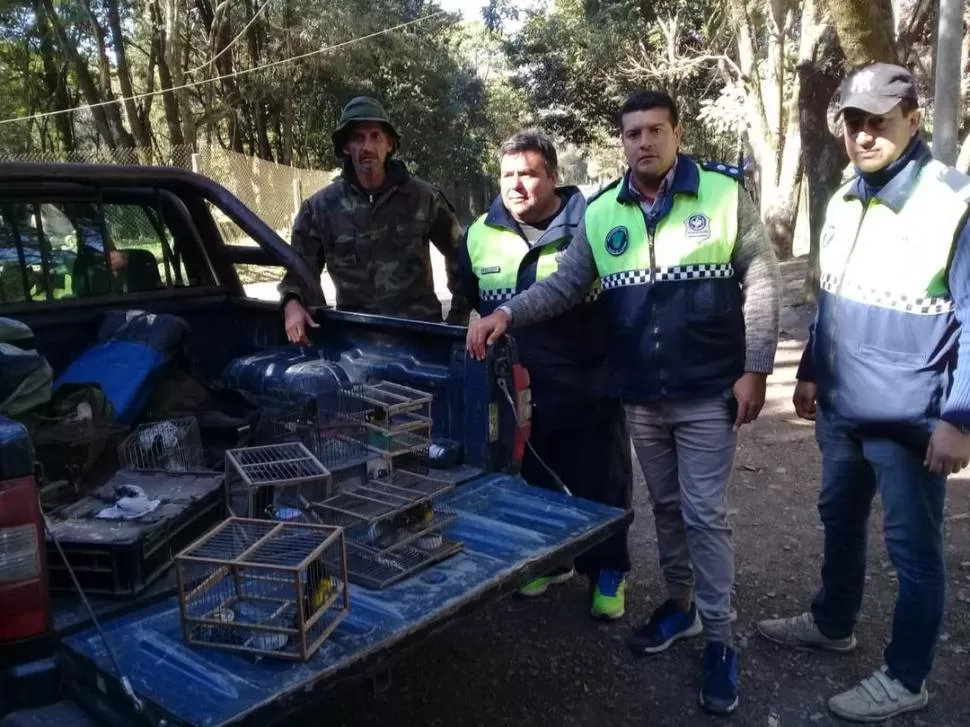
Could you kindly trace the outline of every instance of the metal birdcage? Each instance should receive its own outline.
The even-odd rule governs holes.
[[[176,570],[183,637],[190,644],[293,660],[305,661],[312,657],[349,611],[346,542],[341,528],[309,524],[230,518],[176,556]]]
[[[63,419],[58,421],[46,420],[32,430],[31,435],[36,457],[41,466],[43,485],[41,496],[44,509],[49,510],[72,501],[97,479],[98,473],[115,470],[118,444],[125,438],[129,431],[126,427],[106,421],[94,421],[90,419]]]
[[[226,451],[226,487],[229,512],[236,517],[309,522],[320,522],[313,512],[312,504],[331,497],[332,478],[326,467],[300,442],[276,444],[230,450]]]
[[[365,546],[352,542],[348,542],[347,556],[348,576],[352,582],[369,588],[382,589],[392,585],[424,569],[462,552],[464,545],[460,542],[447,539],[440,534],[426,536],[424,542],[416,542],[388,552],[377,552]]]
[[[271,393],[265,396],[261,421],[253,437],[255,444],[263,445],[290,442],[301,442],[314,454],[329,471],[334,472],[359,465],[376,454],[367,446],[367,429],[359,402],[360,384],[336,384],[311,393],[287,391]]]
[[[401,471],[394,471],[381,478],[370,480],[363,484],[345,487],[333,497],[317,504],[315,511],[322,521],[344,527],[347,534],[349,551],[348,572],[351,581],[366,586],[382,588],[410,575],[422,568],[460,551],[462,544],[444,541],[443,532],[456,518],[456,512],[441,500],[440,496],[454,488],[451,483]]]
[[[329,385],[313,392],[280,391],[266,395],[262,420],[253,438],[257,444],[276,444],[286,442],[301,442],[332,472],[357,466],[376,456],[401,457],[409,455],[415,462],[427,460],[431,439],[432,418],[429,414],[433,396],[413,388],[389,382],[379,382],[374,384],[346,383]]]
[[[355,395],[359,398],[360,408],[365,414],[367,424],[389,433],[418,432],[428,432],[432,423],[431,410],[433,395],[404,385],[386,381],[363,385]]]
[[[139,426],[123,441],[118,450],[118,457],[121,468],[138,471],[153,471],[186,472],[206,470],[198,421],[193,417],[180,418],[146,423]]]
[[[360,383],[342,385],[338,388],[320,392],[316,396],[316,423],[310,447],[326,466],[333,471],[355,468],[377,455],[367,444],[366,410],[362,405],[361,395],[363,387]]]

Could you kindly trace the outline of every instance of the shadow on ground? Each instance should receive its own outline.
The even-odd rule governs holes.
[[[736,539],[737,642],[741,649],[742,704],[730,721],[706,716],[697,706],[702,640],[683,643],[652,659],[637,658],[626,649],[624,639],[663,598],[651,516],[639,470],[635,503],[638,515],[630,535],[635,560],[626,617],[615,625],[601,626],[587,617],[588,587],[578,579],[535,600],[508,599],[452,627],[394,668],[393,687],[376,697],[361,687],[328,702],[308,724],[356,727],[429,725],[466,726],[657,725],[701,725],[722,723],[776,727],[843,724],[828,715],[824,700],[879,667],[891,620],[896,583],[883,543],[878,502],[872,517],[867,591],[858,632],[860,649],[846,656],[786,650],[765,642],[754,634],[754,623],[761,617],[794,614],[807,607],[817,585],[821,536],[815,504],[818,490],[819,460],[811,425],[796,420],[789,405],[797,365],[811,312],[808,306],[787,306],[782,319],[783,337],[764,415],[742,433],[731,494],[731,513]],[[947,557],[950,582],[947,619],[934,672],[929,680],[930,707],[922,713],[894,720],[891,724],[955,727],[970,723],[970,481],[955,478],[949,487]],[[796,300],[804,270],[803,260],[784,265],[787,300]]]

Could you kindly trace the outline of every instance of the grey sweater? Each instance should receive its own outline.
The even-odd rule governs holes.
[[[767,237],[759,213],[745,189],[739,184],[738,238],[733,251],[732,263],[736,279],[741,287],[746,338],[745,371],[771,374],[778,340],[781,280],[776,258]],[[557,271],[545,279],[534,284],[501,307],[511,317],[510,326],[520,327],[536,323],[563,313],[581,302],[598,275],[583,221],[579,226],[561,260]]]

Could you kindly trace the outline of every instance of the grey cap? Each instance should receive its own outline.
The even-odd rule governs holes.
[[[911,100],[918,103],[918,97],[915,79],[907,69],[897,65],[879,62],[870,65],[856,71],[846,78],[840,89],[840,99],[838,114],[842,114],[847,108],[858,109],[871,114],[881,115],[889,112],[903,100]]]

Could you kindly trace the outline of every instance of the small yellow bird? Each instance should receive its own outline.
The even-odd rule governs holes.
[[[334,585],[321,559],[309,566],[306,583],[304,587],[303,606],[303,620],[307,620],[327,602],[334,589]]]

